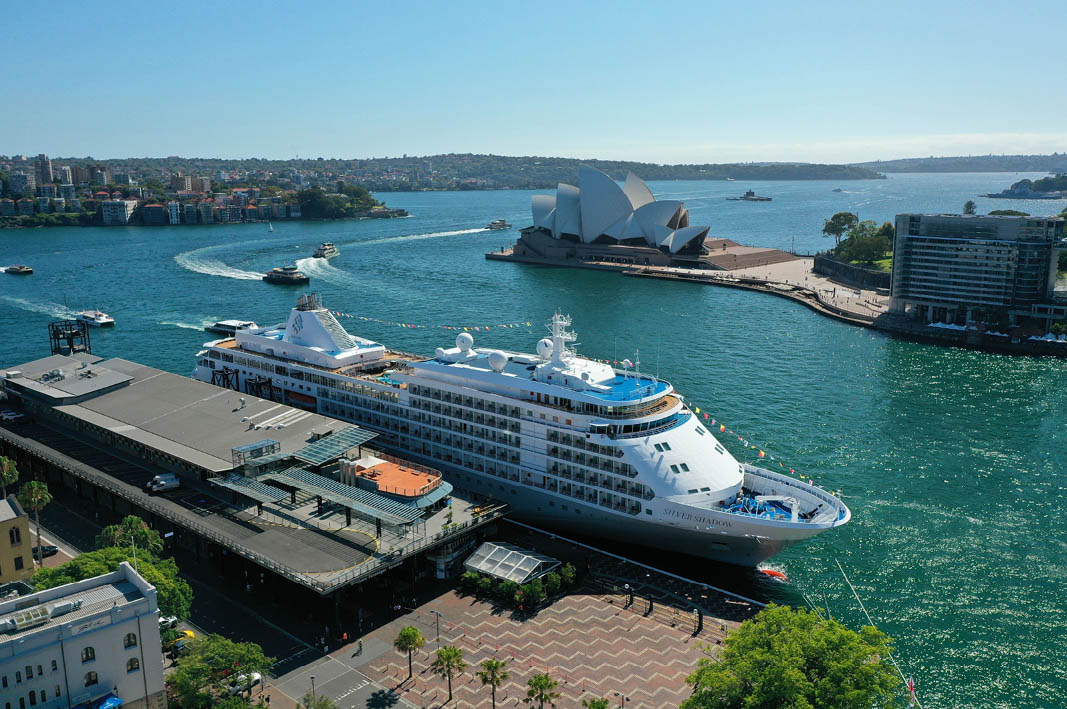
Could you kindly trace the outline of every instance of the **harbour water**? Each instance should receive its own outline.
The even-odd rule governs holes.
[[[94,353],[121,356],[187,375],[209,323],[229,317],[271,323],[285,316],[300,290],[261,282],[262,271],[292,262],[306,271],[330,308],[367,319],[343,320],[350,330],[400,349],[430,354],[457,334],[440,326],[477,326],[476,344],[531,350],[554,308],[572,314],[583,352],[596,358],[640,358],[642,368],[669,378],[683,395],[737,434],[717,434],[738,458],[754,463],[760,449],[828,489],[840,489],[853,512],[852,523],[774,558],[770,565],[789,574],[789,584],[762,583],[735,569],[667,559],[676,570],[728,588],[802,606],[808,598],[854,628],[866,621],[833,562],[840,559],[876,623],[896,639],[903,671],[916,677],[925,706],[1045,707],[1062,705],[1067,676],[1061,639],[1067,634],[1067,518],[1060,509],[1067,503],[1067,361],[1011,357],[911,343],[825,319],[790,301],[751,292],[626,278],[610,273],[487,262],[482,254],[515,241],[516,231],[485,231],[480,227],[500,217],[519,227],[528,223],[530,191],[385,194],[388,205],[410,210],[410,219],[341,222],[253,224],[195,227],[0,230],[0,264],[29,263],[35,275],[0,277],[0,367],[47,354],[46,322],[80,309],[100,309],[116,317],[115,329],[92,331]],[[694,223],[711,224],[711,234],[749,244],[812,252],[830,244],[819,232],[824,219],[841,210],[881,222],[903,211],[957,211],[972,198],[981,214],[996,207],[1057,214],[1067,202],[1020,202],[976,197],[1032,175],[999,174],[899,175],[870,182],[663,182],[650,185],[658,198],[685,199]],[[342,253],[328,263],[309,258],[320,241],[335,242]],[[768,204],[724,200],[749,188],[773,198]]]

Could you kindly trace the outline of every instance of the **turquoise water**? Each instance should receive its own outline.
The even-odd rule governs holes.
[[[1066,361],[1016,358],[904,342],[828,320],[788,301],[751,292],[620,277],[615,274],[487,262],[482,254],[513,241],[517,233],[477,231],[492,219],[504,218],[519,227],[528,223],[529,191],[385,194],[388,204],[412,211],[408,219],[333,223],[277,223],[273,235],[262,225],[0,231],[0,264],[21,262],[37,269],[33,277],[0,276],[0,367],[35,358],[47,352],[46,322],[71,310],[100,308],[117,318],[114,330],[92,332],[95,353],[122,356],[183,374],[190,372],[207,323],[230,317],[272,323],[285,317],[299,290],[261,283],[259,272],[308,257],[321,240],[337,242],[342,254],[327,264],[302,261],[329,307],[356,315],[407,324],[480,326],[529,321],[535,326],[474,332],[477,344],[531,350],[555,308],[572,313],[583,351],[593,357],[632,358],[639,348],[643,370],[667,377],[690,401],[799,472],[843,493],[854,514],[852,523],[771,560],[792,581],[755,589],[768,597],[803,605],[802,593],[854,627],[865,621],[835,565],[840,559],[876,622],[897,641],[904,672],[916,675],[925,706],[1061,707],[1067,684],[1062,637],[1067,636],[1067,577]],[[695,223],[711,224],[711,233],[751,244],[807,251],[825,247],[821,222],[835,211],[850,210],[880,222],[901,211],[957,211],[973,197],[981,212],[1004,207],[1045,213],[1063,210],[1065,202],[1012,202],[974,198],[1032,174],[898,175],[875,182],[653,183],[657,197],[685,199]],[[438,328],[403,328],[375,321],[346,320],[350,331],[422,354],[451,343],[456,333]],[[687,572],[736,589],[750,590],[752,580],[694,564]],[[727,202],[723,198],[750,188],[774,198],[772,203]],[[740,459],[756,460],[732,435],[720,438]]]

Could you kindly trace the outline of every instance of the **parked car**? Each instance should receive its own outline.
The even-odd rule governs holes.
[[[250,690],[262,682],[262,675],[257,672],[253,672],[250,676],[245,674],[239,675],[229,686],[229,691],[232,696]]]
[[[168,652],[171,657],[175,659],[188,651],[188,645],[189,641],[196,637],[194,632],[190,630],[181,630],[179,636],[168,645]]]
[[[159,621],[159,626],[161,630],[166,629],[172,628],[176,626],[178,622],[178,618],[175,616],[160,616]]]
[[[0,413],[0,420],[6,422],[17,423],[25,420],[25,414],[10,410],[5,410]]]
[[[53,545],[42,545],[33,549],[33,555],[36,560],[53,556],[57,554],[59,550],[57,546]]]

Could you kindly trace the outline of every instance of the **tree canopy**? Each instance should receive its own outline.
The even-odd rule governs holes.
[[[0,488],[5,499],[7,496],[7,486],[17,484],[19,473],[16,463],[13,459],[4,456],[0,456]]]
[[[968,200],[963,207],[963,215],[972,215],[976,214],[976,210],[977,206],[972,200]]]
[[[106,526],[96,538],[96,544],[97,548],[110,547],[128,547],[134,544],[138,550],[144,550],[157,554],[161,553],[163,549],[162,537],[138,516],[130,515],[123,519],[121,523]]]
[[[262,674],[268,671],[274,662],[274,658],[267,657],[259,645],[249,642],[235,642],[217,634],[208,634],[191,640],[188,644],[188,653],[183,656],[176,670],[167,677],[168,688],[178,701],[178,705],[186,709],[205,709],[216,705],[217,699],[229,696],[229,686],[237,677],[255,672]]]
[[[833,215],[830,219],[825,221],[822,231],[823,235],[835,238],[835,246],[840,244],[841,237],[858,222],[858,216],[849,212],[840,212]]]
[[[357,216],[361,213],[378,206],[382,206],[380,202],[372,198],[367,190],[361,187],[352,185],[340,185],[344,192],[333,193],[329,194],[319,187],[308,188],[297,193],[297,200],[300,204],[302,217],[312,219],[334,219]]]
[[[177,566],[172,559],[159,559],[149,552],[137,551],[136,566],[141,576],[156,588],[158,605],[163,615],[173,615],[183,620],[189,616],[193,595],[191,587],[184,579],[180,578]],[[35,592],[115,571],[123,560],[134,564],[133,550],[128,547],[109,547],[82,554],[70,561],[57,567],[39,569],[31,579]]]
[[[897,706],[902,694],[903,683],[887,659],[893,648],[892,640],[873,627],[865,626],[858,633],[837,622],[803,609],[796,610],[771,604],[754,618],[745,622],[725,639],[721,659],[700,658],[696,671],[686,679],[693,687],[693,695],[681,704],[681,709],[814,709],[865,709]]]
[[[870,264],[877,260],[884,258],[892,248],[893,226],[887,222],[878,228],[874,221],[866,220],[854,224],[847,232],[847,237],[835,247],[834,254],[838,259],[848,262],[860,262]]]
[[[1030,216],[1029,214],[1021,211],[1010,209],[1000,209],[998,210],[993,210],[988,213],[989,215],[1002,216],[1022,216],[1020,217]]]

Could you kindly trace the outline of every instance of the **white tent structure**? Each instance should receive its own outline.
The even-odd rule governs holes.
[[[486,541],[464,562],[464,567],[468,570],[486,574],[502,580],[510,580],[521,585],[541,576],[561,565],[558,560],[508,543]]]
[[[579,170],[579,187],[560,183],[556,195],[535,195],[532,199],[533,227],[550,233],[554,238],[586,243],[609,243],[658,247],[672,254],[698,248],[706,238],[709,226],[689,226],[689,214],[682,202],[673,200],[657,202],[646,184],[633,173],[629,173],[622,188],[604,172],[584,165]]]

